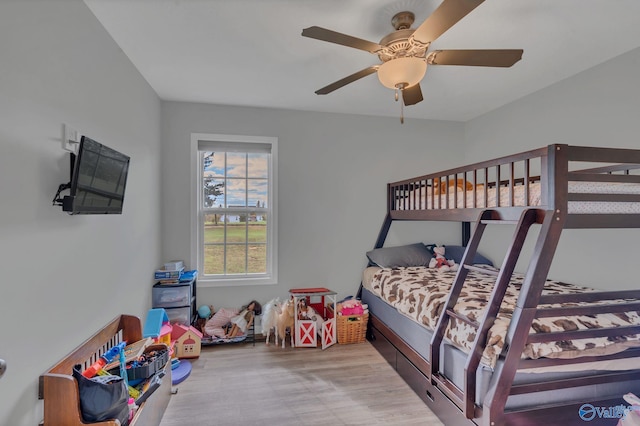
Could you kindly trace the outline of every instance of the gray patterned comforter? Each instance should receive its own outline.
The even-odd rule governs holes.
[[[403,314],[430,329],[434,330],[455,276],[455,272],[443,272],[423,267],[392,268],[383,268],[376,272],[371,285],[372,291]],[[634,346],[640,346],[640,336],[634,335],[610,338],[605,337],[567,341],[528,344],[521,356],[534,359],[541,357],[564,358],[615,353]],[[636,311],[628,313],[588,315],[559,318],[543,318],[534,320],[531,329],[531,333],[562,331],[634,325],[640,324],[640,317]],[[494,366],[505,344],[505,338],[514,307],[524,278],[522,274],[514,274],[497,318],[487,337],[487,344],[484,350],[482,362],[490,367]],[[469,270],[466,282],[454,311],[473,320],[481,321],[495,281],[492,277]],[[466,323],[451,318],[444,337],[464,351],[469,352],[475,338],[476,329]],[[595,290],[555,281],[547,281],[543,294],[578,293]]]

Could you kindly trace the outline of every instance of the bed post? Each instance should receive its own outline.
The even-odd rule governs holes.
[[[391,216],[391,212],[394,208],[394,204],[395,200],[394,193],[391,184],[387,184],[387,199],[386,214],[384,219],[383,224],[379,232],[374,248],[379,248],[383,247],[385,241],[392,222]]]
[[[389,213],[387,213],[383,222],[383,224],[379,232],[374,248],[379,248],[383,247],[385,241],[389,231],[391,224],[392,221]]]
[[[462,222],[461,225],[461,229],[462,233],[461,238],[462,246],[466,247],[470,239],[471,233],[471,231],[470,222]]]
[[[384,220],[374,247],[375,248],[380,248],[383,246],[389,231],[392,221],[391,217],[389,213],[387,213]],[[361,282],[356,296],[359,300],[362,295],[362,282]]]
[[[391,211],[393,207],[393,198],[391,186],[390,184],[387,184],[387,203],[386,214],[375,244],[374,247],[375,249],[383,247],[385,241],[392,222],[391,215]],[[359,299],[361,298],[363,286],[361,281],[356,297]],[[371,264],[369,262],[369,267]]]

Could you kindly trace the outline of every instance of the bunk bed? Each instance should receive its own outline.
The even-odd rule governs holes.
[[[393,221],[454,221],[462,223],[462,244],[465,248],[457,272],[440,272],[417,265],[385,269],[371,263],[365,272],[358,296],[370,307],[368,339],[446,425],[495,425],[586,424],[617,424],[627,406],[621,396],[629,392],[640,393],[640,290],[599,291],[547,279],[562,229],[611,228],[640,228],[640,150],[555,145],[388,184],[387,189],[387,212],[374,249],[382,249]],[[515,229],[500,268],[476,263],[480,242],[487,226],[509,224]],[[523,275],[514,271],[528,234],[536,228],[535,245]]]

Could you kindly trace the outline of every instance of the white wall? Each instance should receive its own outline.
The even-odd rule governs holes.
[[[588,146],[599,146],[640,149],[640,121],[637,116],[640,109],[640,86],[638,82],[638,71],[640,67],[640,48],[609,61],[469,122],[465,124],[466,162],[473,162],[558,143]],[[638,288],[637,271],[634,261],[640,235],[640,229],[608,230],[564,230],[550,273],[550,277],[600,288]],[[487,236],[487,247],[485,251],[495,260],[501,260],[505,248],[491,235],[510,236],[503,228]]]
[[[0,425],[36,425],[42,418],[42,403],[37,400],[38,376],[119,313],[129,313],[143,317],[149,309],[153,270],[160,264],[160,100],[81,0],[30,0],[26,1],[4,1],[0,3],[0,170],[0,257],[3,267],[0,301],[0,358],[7,360],[8,369],[0,381]],[[83,133],[130,156],[131,164],[123,214],[107,216],[70,216],[51,204],[58,185],[69,180],[69,158],[61,146],[62,123],[68,123]]]
[[[385,215],[386,183],[458,164],[463,136],[461,123],[420,120],[406,120],[402,126],[398,119],[184,103],[162,102],[163,169],[162,185],[165,196],[163,206],[163,255],[165,259],[188,259],[190,254],[189,181],[189,153],[190,133],[208,133],[270,136],[278,138],[279,279],[277,285],[215,288],[198,288],[198,304],[213,304],[216,308],[240,306],[253,299],[265,302],[275,296],[286,297],[289,288],[325,286],[338,292],[339,297],[356,294],[366,260],[365,253],[373,247]],[[421,241],[459,242],[460,234],[459,224],[438,223],[434,224],[421,223],[412,227],[405,223],[392,225],[387,245]]]

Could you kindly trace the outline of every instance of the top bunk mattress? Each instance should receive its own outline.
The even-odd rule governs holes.
[[[524,184],[486,188],[486,197],[484,184],[478,184],[468,190],[462,190],[458,185],[455,192],[451,186],[446,193],[432,194],[429,189],[421,188],[405,191],[395,196],[394,210],[427,210],[473,208],[486,208],[524,206],[541,206],[541,181],[535,181],[528,185],[528,202],[526,194],[527,188]],[[640,214],[640,202],[582,201],[568,201],[568,214]],[[578,194],[629,194],[636,195],[640,194],[640,183],[568,181],[568,192]]]

